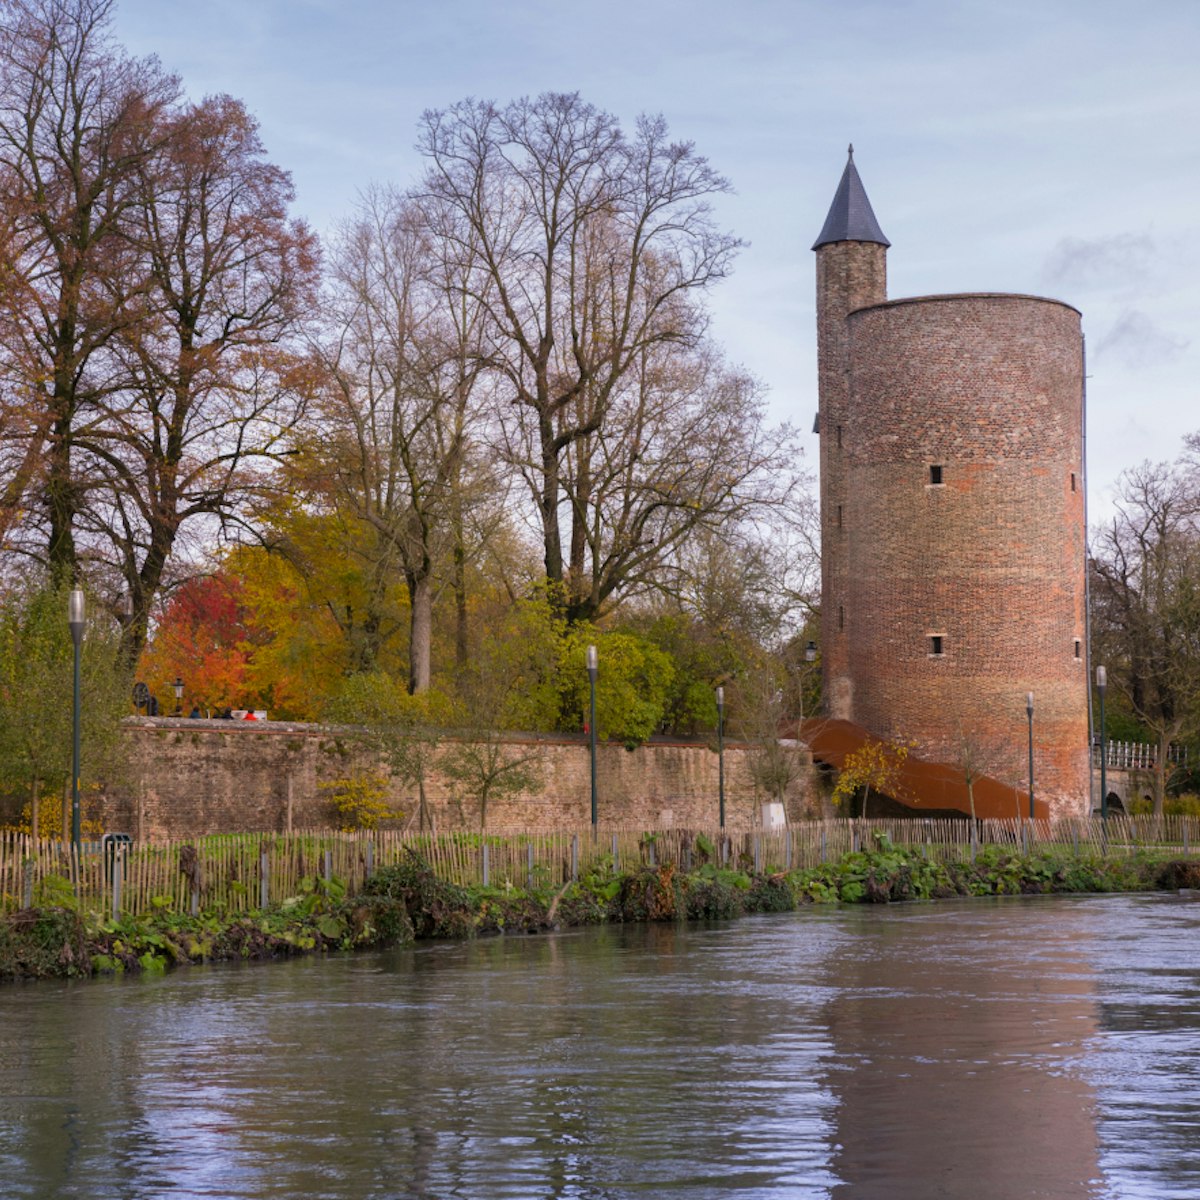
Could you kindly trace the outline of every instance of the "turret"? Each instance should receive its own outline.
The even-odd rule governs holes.
[[[822,655],[826,709],[832,717],[853,717],[853,691],[848,670],[845,589],[846,556],[842,538],[841,519],[845,502],[845,477],[842,440],[849,396],[848,314],[856,309],[886,301],[886,253],[889,243],[878,223],[856,167],[851,144],[846,165],[821,232],[812,248],[817,253],[817,302],[819,401],[817,426],[820,437],[820,478],[822,525]]]

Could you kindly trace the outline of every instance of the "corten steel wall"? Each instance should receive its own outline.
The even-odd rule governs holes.
[[[821,246],[816,252],[819,398],[822,583],[821,629],[824,693],[830,716],[848,718],[852,707],[852,687],[847,654],[848,645],[840,613],[846,582],[846,561],[837,523],[846,499],[846,483],[839,443],[844,437],[848,418],[849,342],[847,316],[851,311],[886,299],[886,246],[871,242],[844,241]]]
[[[841,443],[842,523],[833,532],[846,568],[838,603],[845,613],[845,653],[854,693],[849,717],[879,736],[916,739],[923,757],[961,763],[1005,781],[1027,778],[1026,691],[1035,693],[1035,791],[1063,815],[1088,811],[1088,771],[1086,690],[1082,430],[1082,344],[1079,312],[1056,301],[1014,295],[964,295],[899,300],[856,311],[848,319],[850,376]],[[931,653],[933,636],[942,638],[942,655]],[[941,467],[941,484],[930,482],[932,466]]]
[[[281,831],[286,828],[290,788],[293,829],[330,827],[336,818],[325,783],[380,769],[370,756],[334,731],[311,724],[138,718],[125,722],[128,768],[125,779],[86,801],[86,816],[100,818],[108,830],[128,832],[141,839],[233,832]],[[706,744],[648,744],[627,752],[623,745],[610,743],[597,747],[599,822],[620,827],[713,826],[718,818],[718,754]],[[534,754],[545,787],[489,804],[487,828],[578,828],[590,821],[590,773],[588,745],[584,740],[527,740],[513,742],[513,750]],[[752,826],[762,799],[751,780],[747,747],[726,744],[727,823],[732,829]],[[426,787],[429,805],[438,830],[479,828],[478,807],[435,770]],[[815,786],[808,772],[787,795],[787,816],[795,821],[805,815]],[[388,799],[411,819],[417,808],[413,789],[392,783]]]

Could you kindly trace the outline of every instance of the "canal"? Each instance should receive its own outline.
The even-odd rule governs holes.
[[[390,953],[187,970],[160,978],[7,986],[0,990],[0,1192],[5,1198],[418,1198],[619,1200],[624,1197],[885,1198],[1147,1197],[1156,1200],[1200,1195],[1200,900],[1123,896],[984,900],[873,908],[817,909],[721,924],[587,929],[540,937],[429,944]]]

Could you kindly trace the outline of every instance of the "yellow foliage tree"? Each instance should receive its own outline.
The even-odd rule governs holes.
[[[840,808],[849,806],[854,796],[862,792],[861,816],[866,816],[868,799],[872,789],[895,799],[903,799],[906,790],[903,783],[903,769],[909,754],[911,743],[896,741],[887,742],[871,739],[846,755],[832,795],[834,804]]]
[[[387,800],[387,780],[378,774],[355,774],[347,778],[334,780],[319,784],[321,790],[328,792],[339,821],[339,828],[345,831],[376,828],[381,820],[403,818],[403,813],[389,804]]]

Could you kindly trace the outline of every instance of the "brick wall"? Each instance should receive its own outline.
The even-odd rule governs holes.
[[[296,828],[329,827],[335,815],[320,784],[373,768],[373,763],[355,744],[313,724],[249,723],[160,718],[127,720],[125,734],[129,748],[129,778],[106,789],[99,803],[106,828],[149,838],[223,832],[283,830],[287,826],[290,790],[292,826]],[[598,810],[601,824],[652,827],[664,825],[713,826],[718,818],[718,755],[706,744],[654,744],[628,751],[617,743],[597,747]],[[576,828],[590,821],[590,759],[584,739],[547,739],[520,743],[537,754],[544,785],[541,791],[489,804],[488,828]],[[727,825],[743,829],[754,823],[761,800],[749,776],[747,746],[727,743],[725,756]],[[434,774],[426,796],[437,828],[479,828],[478,810],[443,777]],[[808,774],[786,802],[790,819],[803,817],[813,791]],[[412,790],[396,785],[389,798],[412,819],[418,806]]]
[[[846,584],[846,566],[843,544],[836,535],[838,514],[847,497],[847,483],[840,446],[848,417],[849,345],[848,314],[853,310],[886,300],[886,247],[880,244],[850,241],[822,245],[817,251],[817,319],[820,427],[820,477],[822,533],[822,666],[826,706],[831,716],[850,718],[853,687],[839,608]]]
[[[1023,296],[971,295],[896,301],[856,311],[848,317],[850,374],[838,467],[842,481],[839,516],[828,529],[845,570],[830,601],[844,614],[845,657],[854,692],[848,716],[880,736],[916,739],[921,756],[955,763],[969,756],[976,769],[1009,782],[1027,779],[1025,693],[1034,692],[1035,788],[1060,813],[1086,812],[1088,779],[1085,659],[1074,652],[1085,638],[1081,340],[1079,312],[1058,302]]]

